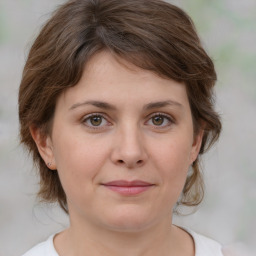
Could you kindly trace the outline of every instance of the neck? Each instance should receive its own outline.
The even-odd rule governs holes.
[[[91,224],[92,223],[83,223],[71,221],[70,228],[66,230],[58,236],[56,238],[54,242],[57,250],[61,256],[71,255],[78,256],[82,255],[103,256],[101,255],[108,256],[151,256],[160,255],[165,256],[180,255],[178,246],[180,243],[177,237],[177,228],[171,225],[171,217],[155,225],[151,225],[151,226],[138,231],[130,231],[128,232],[104,229]]]

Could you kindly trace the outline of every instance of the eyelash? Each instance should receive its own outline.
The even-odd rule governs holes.
[[[103,119],[101,120],[105,120],[107,122],[107,126],[111,126],[109,125],[111,124],[105,116],[104,114],[100,113],[94,113],[87,115],[82,119],[82,123],[86,126],[91,129],[98,130],[103,129],[106,127],[104,126],[105,127],[100,126],[101,124],[101,122],[99,126],[95,126],[91,124],[91,125],[86,124],[87,121],[91,121],[89,120],[94,117],[99,117]]]
[[[151,119],[151,122],[154,117],[160,117],[167,120],[168,122],[168,124],[163,126],[161,125],[157,126],[159,125],[153,125],[154,129],[163,129],[168,127],[175,123],[174,119],[169,115],[162,113],[155,113],[150,115],[148,121],[147,121],[148,123]]]
[[[86,124],[87,121],[91,121],[89,120],[94,117],[99,117],[106,122],[107,122],[107,126],[111,126],[111,122],[109,122],[107,117],[104,114],[100,113],[93,113],[88,115],[87,115],[82,119],[82,123],[88,128],[96,130],[105,129],[106,127],[105,125],[101,126],[102,122],[98,126],[90,124],[91,125]],[[175,120],[169,115],[162,113],[154,113],[147,117],[147,123],[151,120],[152,123],[154,121],[152,121],[154,117],[160,117],[164,119],[164,123],[166,119],[168,122],[168,124],[163,126],[161,125],[156,125],[152,124],[153,128],[156,129],[163,129],[168,127],[175,123]]]

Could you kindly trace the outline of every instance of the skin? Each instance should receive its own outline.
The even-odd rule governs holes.
[[[54,240],[55,248],[61,256],[69,255],[111,255],[140,256],[161,255],[166,256],[177,255],[194,255],[194,246],[192,238],[184,231],[172,225],[172,210],[183,188],[189,167],[197,157],[200,148],[203,132],[201,131],[194,137],[192,117],[185,85],[176,81],[162,78],[151,72],[140,69],[122,60],[118,60],[107,52],[101,52],[93,57],[86,65],[81,79],[78,84],[68,90],[59,97],[55,111],[52,130],[52,134],[46,137],[40,135],[40,130],[31,128],[32,135],[45,162],[50,163],[52,171],[58,171],[62,185],[67,196],[70,219],[70,228],[57,235]],[[123,195],[108,188],[104,184],[114,180],[142,180],[151,184],[150,188],[143,192],[135,195]]]

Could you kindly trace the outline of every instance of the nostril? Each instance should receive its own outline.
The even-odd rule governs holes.
[[[125,161],[120,159],[121,160],[117,160],[117,163],[120,164],[125,164],[126,162]],[[135,163],[139,165],[143,163],[143,160],[139,160]]]

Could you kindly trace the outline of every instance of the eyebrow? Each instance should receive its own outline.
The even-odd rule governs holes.
[[[168,106],[174,106],[182,108],[184,106],[180,103],[172,100],[167,100],[165,101],[153,102],[146,104],[143,108],[143,109],[148,110],[156,108],[160,108]]]
[[[110,110],[115,110],[116,108],[115,106],[105,102],[100,101],[96,101],[92,100],[93,101],[87,101],[79,103],[77,103],[73,105],[68,109],[71,110],[72,110],[79,107],[87,105],[92,105],[99,108]]]
[[[69,109],[70,110],[76,109],[76,108],[88,105],[92,105],[99,108],[109,110],[114,110],[118,109],[113,105],[105,102],[90,100],[92,101],[87,101],[79,103],[77,103],[71,106]],[[162,108],[168,106],[173,106],[182,107],[184,106],[180,103],[172,100],[168,100],[164,101],[153,102],[146,104],[143,108],[144,110],[148,110],[158,108]]]

